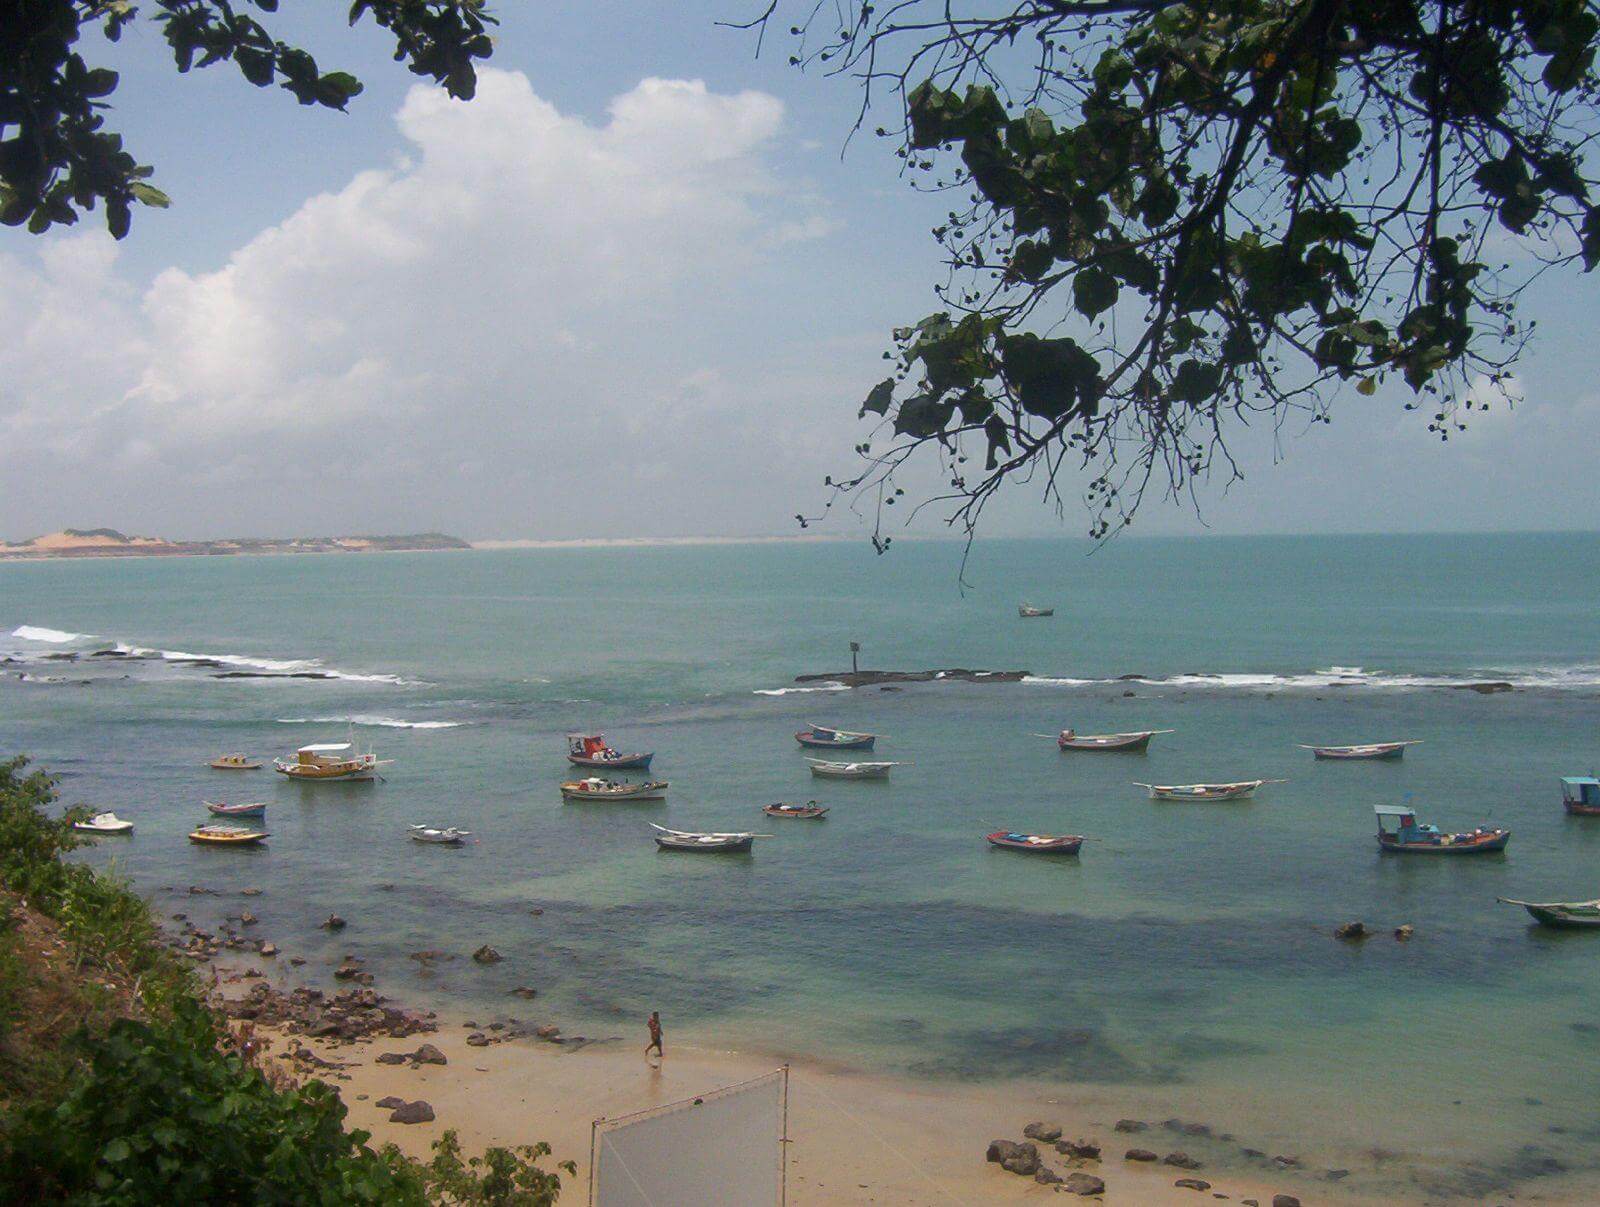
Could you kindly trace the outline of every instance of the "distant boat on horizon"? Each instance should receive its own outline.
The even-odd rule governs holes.
[[[1034,618],[1049,617],[1054,615],[1054,607],[1037,607],[1023,602],[1018,608],[1019,618]]]

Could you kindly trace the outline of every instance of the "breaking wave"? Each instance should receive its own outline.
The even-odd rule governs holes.
[[[466,722],[454,721],[412,721],[384,716],[358,714],[343,716],[291,717],[276,718],[276,723],[285,724],[349,724],[378,727],[425,730],[454,728],[462,726]]]
[[[1306,690],[1346,688],[1391,690],[1446,689],[1492,690],[1502,685],[1520,689],[1577,690],[1600,688],[1600,665],[1580,664],[1565,666],[1534,666],[1487,668],[1472,672],[1392,672],[1340,665],[1300,672],[1193,672],[1164,676],[1131,675],[1096,679],[1038,676],[1028,676],[1023,682],[1037,685],[1102,687],[1121,683],[1201,689],[1252,690]]]
[[[769,696],[784,696],[790,694],[802,694],[822,692],[848,691],[852,690],[848,685],[836,682],[830,682],[825,684],[806,686],[801,686],[771,689],[755,689],[754,694]]]

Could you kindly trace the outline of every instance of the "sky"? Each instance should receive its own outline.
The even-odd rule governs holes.
[[[85,50],[123,74],[109,120],[174,201],[169,211],[137,210],[132,235],[119,245],[103,232],[100,215],[40,237],[0,227],[0,539],[96,525],[181,539],[440,530],[480,540],[791,534],[829,498],[822,478],[854,471],[860,399],[882,375],[889,330],[937,309],[938,250],[929,233],[947,207],[910,189],[887,140],[848,136],[860,99],[851,81],[791,69],[781,35],[756,58],[754,36],[715,24],[756,10],[754,3],[502,3],[495,53],[472,103],[455,102],[394,64],[378,30],[346,28],[334,5],[286,5],[274,28],[367,85],[346,114],[299,107],[286,92],[251,88],[227,65],[177,76],[155,27],[138,22],[115,48],[88,34]],[[1523,307],[1540,332],[1517,376],[1515,408],[1499,400],[1468,432],[1442,445],[1397,389],[1340,397],[1331,426],[1245,433],[1235,445],[1246,480],[1202,486],[1199,509],[1150,500],[1134,530],[1158,534],[1591,529],[1600,515],[1600,396],[1591,328],[1598,278],[1571,275],[1538,283]],[[999,535],[1083,535],[1090,521],[1071,488],[1063,515],[1018,485],[989,508],[984,530]],[[817,533],[860,536],[874,509],[840,502]],[[912,533],[942,532],[938,507],[923,511]],[[937,480],[909,479],[913,496]]]

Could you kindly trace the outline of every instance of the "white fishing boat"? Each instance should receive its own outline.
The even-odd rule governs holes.
[[[1037,607],[1023,602],[1018,608],[1019,618],[1040,618],[1054,616],[1054,607]]]
[[[274,759],[275,770],[293,779],[306,781],[363,780],[375,777],[379,767],[393,762],[393,760],[379,760],[372,751],[363,753],[355,750],[353,742],[312,744],[299,748],[294,759]]]
[[[472,832],[452,826],[448,827],[436,827],[413,823],[408,829],[409,836],[416,842],[441,845],[460,845]]]
[[[664,801],[669,784],[665,781],[648,781],[644,782],[620,781],[599,777],[589,777],[584,779],[562,783],[560,787],[563,799],[570,802],[595,801],[615,802],[622,801]]]
[[[1300,744],[1300,748],[1312,750],[1316,759],[1333,760],[1381,760],[1402,758],[1406,747],[1417,744],[1421,744],[1421,740],[1334,746],[1324,746]]]
[[[1555,902],[1537,903],[1501,897],[1496,900],[1501,903],[1521,906],[1541,924],[1558,928],[1600,928],[1600,900],[1576,902]]]
[[[129,834],[134,828],[133,822],[118,818],[114,812],[104,811],[94,814],[86,820],[73,822],[73,830],[101,834]]]
[[[1255,780],[1226,783],[1201,783],[1182,785],[1160,785],[1134,781],[1135,785],[1146,788],[1151,799],[1174,801],[1230,801],[1250,798],[1259,788],[1267,784],[1288,782],[1284,780]]]
[[[1071,728],[1061,731],[1057,738],[1058,747],[1064,751],[1108,751],[1141,752],[1146,750],[1153,736],[1175,732],[1170,729],[1107,734],[1079,734]]]
[[[813,776],[821,778],[850,779],[887,779],[892,767],[905,764],[894,762],[840,762],[812,759],[808,759]]]
[[[662,850],[689,851],[707,853],[726,853],[749,852],[756,837],[769,837],[749,832],[694,832],[669,829],[652,823],[652,828],[656,830],[655,841]]]

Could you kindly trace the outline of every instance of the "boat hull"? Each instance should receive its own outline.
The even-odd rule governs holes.
[[[1370,761],[1397,760],[1403,758],[1405,751],[1405,745],[1398,745],[1393,747],[1378,747],[1370,749],[1328,748],[1313,748],[1314,758],[1320,760],[1345,761]]]
[[[615,770],[630,769],[645,770],[649,768],[653,756],[652,752],[640,754],[627,755],[614,759],[597,759],[593,757],[570,754],[567,757],[570,764],[586,768],[604,770]]]
[[[715,843],[704,843],[686,839],[679,839],[665,835],[656,835],[655,840],[659,850],[708,854],[727,853],[745,853],[751,851],[753,844],[753,835]]]
[[[1153,734],[1143,734],[1090,738],[1058,738],[1058,746],[1062,751],[1115,752],[1146,752]]]
[[[360,765],[333,767],[321,767],[298,764],[276,764],[275,771],[291,779],[306,782],[320,782],[370,780],[376,776],[376,767]]]
[[[213,769],[226,770],[255,770],[262,769],[263,764],[259,762],[249,763],[232,763],[218,760],[210,762],[208,766]]]
[[[205,802],[205,806],[210,813],[216,816],[231,817],[264,817],[267,807],[265,803],[232,806],[222,805]]]
[[[1501,831],[1483,835],[1472,840],[1452,843],[1401,842],[1389,836],[1379,835],[1380,849],[1386,852],[1416,854],[1461,855],[1499,852],[1505,850],[1511,835],[1509,831]]]
[[[986,840],[993,847],[998,849],[1045,855],[1077,855],[1084,840],[1081,836],[1031,836],[1045,840],[1033,842],[1015,839],[1008,832],[996,832],[986,835]]]
[[[74,823],[73,827],[75,831],[84,833],[118,835],[131,834],[134,828],[133,823],[129,822],[120,822],[113,825],[105,826],[99,826],[86,823]]]
[[[207,834],[197,831],[188,835],[190,841],[200,845],[223,846],[249,846],[262,843],[269,835],[266,831],[233,835]]]
[[[1600,911],[1591,906],[1587,912],[1574,914],[1566,907],[1551,905],[1525,904],[1524,907],[1531,916],[1542,925],[1560,929],[1581,929],[1600,928]]]
[[[579,788],[565,783],[561,788],[563,799],[569,802],[593,802],[600,803],[654,801],[664,801],[668,786],[666,782],[635,785],[629,791],[610,791]]]
[[[762,812],[770,817],[804,820],[818,820],[824,818],[828,811],[828,807],[816,806],[806,806],[798,808],[785,809],[775,805],[762,806]]]
[[[1150,799],[1175,802],[1224,802],[1250,799],[1260,785],[1253,784],[1245,786],[1210,789],[1203,791],[1186,791],[1176,787],[1147,786]]]
[[[794,735],[799,744],[804,747],[816,749],[851,750],[872,750],[875,745],[876,735],[865,735],[861,737],[842,740],[821,740],[806,731],[801,731]]]
[[[1600,805],[1591,805],[1569,800],[1563,802],[1567,814],[1578,816],[1600,816]]]
[[[838,779],[885,780],[889,777],[889,767],[875,767],[851,769],[830,768],[812,764],[811,771],[814,777]]]

